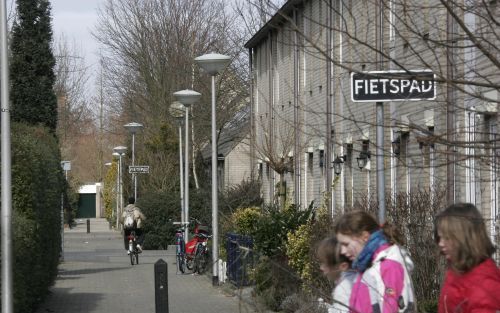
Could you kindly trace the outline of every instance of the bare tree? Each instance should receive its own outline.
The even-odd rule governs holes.
[[[89,175],[93,168],[89,165],[93,163],[79,164],[74,162],[79,158],[80,150],[85,151],[95,151],[94,147],[86,146],[90,141],[81,139],[93,133],[93,114],[89,105],[88,88],[89,72],[84,60],[80,53],[80,49],[76,45],[69,42],[63,34],[56,42],[53,47],[56,60],[56,65],[54,71],[56,75],[56,81],[54,87],[55,92],[58,99],[58,116],[59,118],[56,131],[60,141],[62,157],[64,159],[73,161],[72,173],[72,177],[76,177],[80,181],[89,181],[95,179],[94,175]]]
[[[231,28],[235,22],[227,11],[224,1],[216,0],[195,1],[163,0],[140,2],[129,0],[108,0],[99,13],[99,22],[94,35],[103,45],[103,60],[105,80],[105,87],[113,99],[108,101],[113,105],[115,132],[119,133],[121,125],[132,120],[145,124],[144,137],[136,141],[138,153],[137,159],[145,164],[156,164],[160,167],[155,169],[155,177],[167,177],[176,161],[175,146],[157,145],[159,140],[167,143],[168,139],[162,136],[173,135],[165,129],[174,129],[174,119],[168,115],[168,108],[174,100],[172,94],[176,91],[189,88],[202,92],[203,97],[199,104],[193,106],[193,150],[198,151],[210,132],[210,112],[208,104],[210,100],[210,78],[201,74],[200,70],[194,63],[194,58],[205,53],[214,51],[235,56],[242,51],[242,43],[231,39]],[[239,67],[229,67],[218,79],[218,129],[224,128],[231,116],[243,105],[247,91],[242,80],[235,74]],[[174,149],[169,151],[157,149],[157,147]],[[166,161],[161,165],[156,163],[159,159]],[[152,174],[146,179],[153,179]],[[157,186],[166,184],[158,182]]]

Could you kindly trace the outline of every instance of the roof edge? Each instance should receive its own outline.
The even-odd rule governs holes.
[[[244,46],[246,48],[252,48],[256,46],[262,39],[266,37],[270,30],[275,29],[277,24],[285,20],[284,15],[288,15],[293,9],[297,4],[302,4],[305,0],[289,0],[274,14],[272,18],[268,21],[258,30],[256,34],[247,41]]]

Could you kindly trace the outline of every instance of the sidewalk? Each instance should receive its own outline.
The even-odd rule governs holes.
[[[152,251],[146,250],[139,256],[139,266],[130,266],[130,260],[123,247],[123,240],[120,233],[109,229],[107,222],[102,219],[90,219],[90,233],[86,233],[86,220],[79,221],[76,227],[65,230],[64,239],[64,260],[59,266],[59,272],[55,284],[51,289],[51,293],[39,308],[37,313],[44,313],[48,312],[57,313],[69,312],[76,313],[82,312],[91,313],[129,313],[146,312],[155,313],[154,263],[161,259],[168,263],[168,287],[169,313],[197,312],[214,313],[254,312],[247,305],[236,297],[224,294],[221,288],[212,287],[210,276],[176,273],[174,249]]]

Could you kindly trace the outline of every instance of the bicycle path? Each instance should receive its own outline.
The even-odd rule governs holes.
[[[123,239],[118,231],[110,230],[107,223],[101,219],[92,219],[90,225],[91,233],[86,233],[86,221],[81,222],[74,228],[65,230],[64,237],[64,261],[60,264],[57,278],[45,302],[40,305],[36,313],[61,313],[66,312],[81,313],[112,313],[116,312],[125,313],[148,312],[155,313],[154,265],[159,259],[163,259],[168,265],[168,287],[169,313],[197,312],[214,313],[255,312],[236,296],[229,295],[219,287],[212,287],[211,276],[203,275],[181,274],[176,272],[175,261],[175,250],[146,250],[139,256],[139,265],[132,266],[123,246]]]

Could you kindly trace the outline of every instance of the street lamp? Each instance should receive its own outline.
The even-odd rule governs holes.
[[[344,163],[343,159],[345,158],[337,156],[333,162],[334,173],[338,176],[341,174],[342,170],[342,164]]]
[[[217,154],[216,131],[216,103],[215,80],[215,76],[229,64],[231,58],[225,55],[210,53],[211,54],[206,54],[196,58],[195,59],[199,66],[203,68],[212,78],[211,91],[212,95],[211,108],[212,106],[211,119],[211,129],[212,151],[212,158],[211,162],[212,170],[212,230],[213,228],[212,241],[213,245],[212,254],[213,267],[212,282],[214,286],[218,285],[218,204],[218,194],[217,171]]]
[[[117,204],[116,224],[117,228],[118,230],[119,228],[119,218],[120,214],[123,210],[123,190],[122,169],[122,156],[125,155],[126,151],[127,151],[127,147],[123,146],[118,146],[113,148],[113,151],[118,154],[119,160],[118,181],[118,194],[117,203],[119,203],[119,205]]]
[[[143,125],[139,123],[133,122],[132,122],[125,125],[124,126],[132,135],[132,166],[136,165],[135,164],[135,133],[139,130],[143,128]],[[132,179],[134,183],[134,197],[137,201],[137,177],[136,173],[132,173]]]
[[[361,151],[358,158],[357,159],[358,166],[360,169],[361,170],[367,165],[368,159],[370,159],[371,156],[371,152],[369,151]]]
[[[177,101],[184,105],[185,109],[185,162],[184,193],[185,194],[184,201],[184,206],[185,214],[184,212],[185,222],[189,222],[189,107],[200,99],[201,94],[197,92],[192,90],[186,89],[187,90],[178,91],[173,94]],[[186,230],[185,235],[185,241],[188,242],[188,233]]]
[[[170,106],[169,111],[172,116],[176,119],[178,124],[179,142],[179,157],[180,179],[180,192],[181,214],[181,225],[184,225],[185,220],[184,213],[184,190],[183,167],[182,144],[182,124],[184,116],[184,106],[178,101],[174,101]]]
[[[61,256],[60,254],[61,261],[64,261],[64,191],[61,195]],[[68,178],[68,173],[71,169],[71,161],[61,161],[61,166],[65,173],[65,177],[66,183]],[[67,223],[69,224],[72,222],[70,221]]]
[[[118,216],[119,208],[119,173],[120,169],[119,164],[118,162],[116,169],[116,185],[115,189],[116,199],[116,208],[115,213],[112,214],[112,218],[114,218],[117,220],[116,216]],[[113,152],[112,155],[114,159],[119,159],[120,155],[119,153],[115,152]],[[116,224],[116,229],[118,229],[118,224]]]

